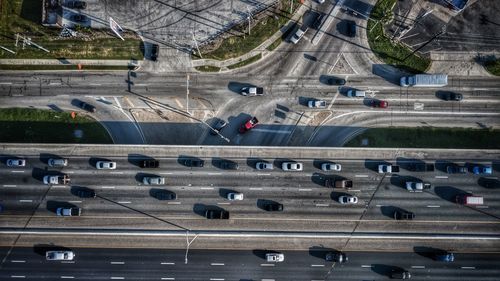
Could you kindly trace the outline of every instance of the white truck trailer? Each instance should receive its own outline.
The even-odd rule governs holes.
[[[419,74],[412,76],[405,76],[400,78],[400,86],[405,87],[442,87],[447,85],[448,81],[448,76],[445,74]]]

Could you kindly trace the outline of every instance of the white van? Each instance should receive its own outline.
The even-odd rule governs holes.
[[[365,91],[358,90],[354,90],[352,89],[348,91],[347,94],[348,97],[358,97],[365,98],[366,94]]]

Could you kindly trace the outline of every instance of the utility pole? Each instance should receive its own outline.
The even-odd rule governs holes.
[[[15,54],[15,52],[5,47],[1,46],[0,47],[0,48],[13,54]]]
[[[195,38],[194,32],[192,32],[193,41],[194,41],[196,49],[197,49],[199,57],[202,58],[202,55],[200,51],[198,46],[197,41]]]
[[[186,112],[190,115],[192,114],[189,111],[189,77],[190,79],[189,74],[187,74],[186,87]]]
[[[248,32],[250,36],[251,33],[251,20],[250,22],[251,18],[251,13],[249,8],[247,6],[248,15],[247,20],[248,18]]]
[[[199,235],[195,235],[195,236],[190,242],[189,239],[189,231],[187,231],[186,234],[186,240],[187,244],[185,256],[185,264],[189,263],[188,262],[188,253],[189,247],[194,241],[198,236]]]

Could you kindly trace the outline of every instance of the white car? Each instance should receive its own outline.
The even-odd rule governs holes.
[[[259,170],[273,170],[273,164],[265,162],[257,162],[256,165],[256,169]]]
[[[75,256],[74,252],[70,251],[47,251],[46,254],[46,260],[52,260],[56,261],[63,260],[73,260]]]
[[[339,203],[344,204],[356,204],[358,202],[358,198],[354,196],[340,196],[338,199]]]
[[[290,40],[293,44],[297,44],[298,42],[304,35],[307,30],[307,27],[306,30],[304,30],[301,28],[299,28],[291,38]]]
[[[424,189],[429,189],[431,188],[431,184],[426,182],[406,182],[406,189],[410,192],[423,192]]]
[[[7,166],[12,167],[25,167],[26,164],[26,160],[24,159],[8,159],[7,162]]]
[[[48,160],[48,165],[51,167],[64,167],[68,165],[68,160],[66,159],[60,159],[52,158]]]
[[[227,195],[227,199],[231,201],[240,201],[244,199],[244,197],[243,193],[228,193]]]
[[[284,254],[282,253],[268,253],[267,252],[266,257],[267,262],[283,262],[284,260]]]
[[[108,161],[98,161],[96,164],[96,168],[99,169],[116,169],[116,162]]]
[[[163,177],[144,177],[143,180],[143,184],[148,185],[164,185],[165,183],[165,178]]]
[[[282,169],[285,171],[301,171],[303,170],[303,166],[302,163],[294,162],[283,162],[282,165]]]
[[[341,171],[341,166],[340,164],[330,163],[324,163],[321,165],[321,169],[324,171]]]
[[[309,100],[308,103],[308,107],[311,108],[325,108],[326,106],[326,101],[320,100]]]

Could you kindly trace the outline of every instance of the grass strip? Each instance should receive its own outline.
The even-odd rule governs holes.
[[[220,67],[208,65],[204,65],[202,66],[198,66],[194,68],[197,70],[203,72],[218,72],[220,71]]]
[[[467,149],[500,149],[500,130],[485,129],[449,128],[372,128],[365,131],[348,142],[345,147],[367,147],[412,148],[444,148]],[[368,145],[362,145],[363,140],[368,141]]]
[[[282,43],[283,39],[281,37],[277,39],[274,42],[266,48],[269,51],[273,51],[275,49]]]
[[[227,66],[228,69],[233,69],[242,67],[248,65],[261,59],[262,58],[262,54],[257,54],[259,55],[254,56],[242,61],[232,65]]]
[[[420,56],[416,54],[412,54],[412,50],[399,43],[393,42],[385,35],[384,26],[390,23],[393,18],[393,9],[397,0],[378,0],[370,15],[371,20],[368,21],[367,30],[368,41],[371,49],[375,54],[387,64],[415,73],[421,73],[426,71],[430,67],[431,60]]]
[[[492,74],[496,76],[500,76],[500,59],[495,59],[497,60],[493,60],[485,62],[484,65],[487,71]]]
[[[0,70],[79,70],[77,65],[70,65],[0,65]],[[83,65],[81,71],[90,70],[126,70],[133,69],[133,66],[115,65]]]
[[[85,143],[112,144],[112,139],[101,124],[93,119],[82,114],[77,114],[76,118],[72,119],[69,112],[36,109],[18,108],[6,108],[0,110],[0,142],[25,143]],[[77,138],[74,134],[75,130],[82,130],[82,138]]]

